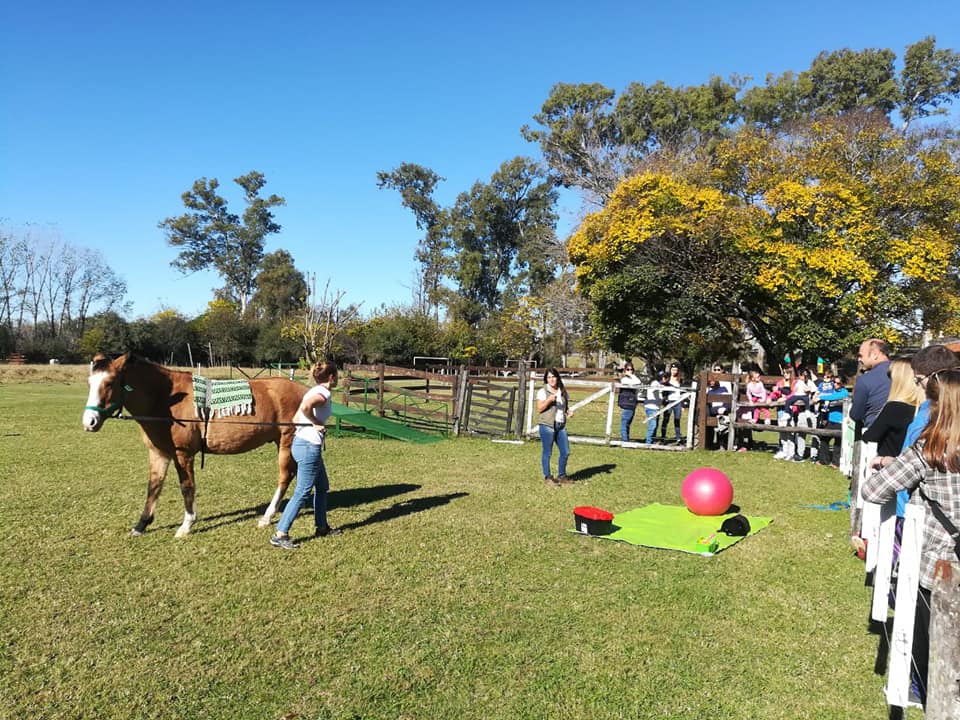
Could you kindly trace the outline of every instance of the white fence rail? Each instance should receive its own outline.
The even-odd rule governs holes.
[[[597,435],[574,435],[568,432],[569,442],[604,445],[634,447],[652,447],[640,442],[622,442],[619,438],[619,426],[613,425],[616,410],[615,395],[621,384],[616,381],[596,381],[565,378],[563,382],[566,388],[582,388],[595,391],[571,405],[569,410],[573,413],[591,403],[606,401],[603,429],[597,428]],[[644,426],[649,422],[658,422],[663,414],[671,411],[676,405],[687,402],[692,409],[696,394],[696,384],[686,387],[670,388],[668,392],[677,394],[678,398],[660,407],[657,414],[648,418],[639,414],[635,418],[635,422],[642,422]],[[527,385],[527,396],[524,434],[531,437],[537,434],[536,394],[539,388],[538,383],[541,376],[531,371]],[[693,447],[694,431],[694,412],[687,413],[686,424],[686,440],[684,444],[687,448]],[[640,398],[644,396],[647,386],[629,386],[637,390]],[[642,410],[643,400],[639,399],[637,408]]]

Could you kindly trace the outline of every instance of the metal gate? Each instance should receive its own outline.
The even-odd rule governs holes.
[[[515,427],[516,400],[517,386],[496,384],[481,380],[470,380],[467,387],[464,419],[460,430],[473,434],[500,435],[512,435]]]

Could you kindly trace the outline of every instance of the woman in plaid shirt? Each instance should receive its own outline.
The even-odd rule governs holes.
[[[861,493],[865,500],[879,504],[893,499],[900,490],[911,491],[911,503],[921,504],[925,501],[915,489],[920,488],[929,500],[937,502],[956,526],[960,522],[960,367],[935,372],[928,376],[916,375],[917,385],[925,386],[927,396],[931,401],[929,422],[914,445],[895,458],[883,458],[890,462],[864,482]],[[925,704],[929,640],[930,598],[937,560],[958,560],[954,543],[948,532],[928,507],[925,515],[920,562],[920,573],[913,645],[913,661],[921,701]]]

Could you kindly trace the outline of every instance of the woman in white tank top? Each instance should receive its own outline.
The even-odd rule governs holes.
[[[270,538],[271,545],[285,549],[294,549],[298,547],[289,537],[289,531],[306,496],[314,489],[313,505],[315,525],[315,536],[322,537],[341,534],[342,530],[329,527],[326,515],[329,482],[322,455],[327,422],[331,413],[331,389],[337,386],[338,372],[334,363],[326,361],[315,366],[311,373],[316,386],[307,391],[292,421],[299,425],[292,445],[291,452],[298,465],[296,487],[278,523],[276,533]]]

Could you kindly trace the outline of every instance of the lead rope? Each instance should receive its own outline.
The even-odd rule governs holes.
[[[203,408],[203,428],[201,436],[201,447],[200,451],[201,459],[201,469],[204,469],[205,459],[205,455],[207,448],[207,439],[210,416],[211,416],[211,410],[209,406]]]

